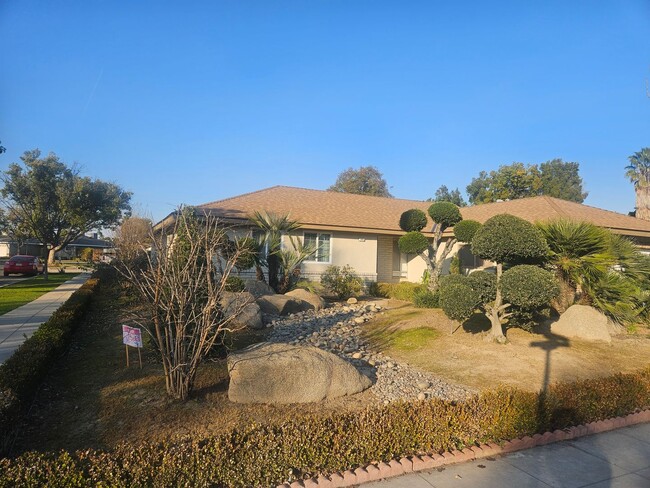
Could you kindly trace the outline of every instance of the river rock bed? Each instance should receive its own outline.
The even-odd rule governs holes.
[[[401,363],[380,352],[373,351],[361,334],[363,324],[385,310],[384,305],[380,302],[368,302],[346,305],[334,304],[318,312],[312,311],[298,313],[285,317],[264,316],[271,329],[268,341],[273,342],[315,346],[331,352],[354,364],[358,369],[373,380],[373,385],[370,389],[380,402],[386,403],[398,400],[421,400],[434,397],[450,400],[461,400],[474,392],[470,389],[448,383],[430,373],[424,372],[407,364]]]

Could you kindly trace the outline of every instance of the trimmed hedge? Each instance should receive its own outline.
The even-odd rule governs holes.
[[[410,282],[402,282],[400,283],[371,283],[369,286],[369,294],[375,296],[400,300],[414,302],[416,294],[426,291],[427,289],[426,285],[418,284]]]
[[[448,402],[437,399],[417,402],[403,402],[371,407],[359,412],[295,419],[277,425],[253,426],[200,440],[182,440],[157,444],[147,443],[136,446],[123,444],[108,452],[89,450],[73,453],[27,453],[15,459],[0,459],[0,487],[53,485],[60,486],[115,486],[119,487],[172,486],[270,486],[322,472],[331,472],[403,456],[459,449],[485,442],[496,442],[632,413],[650,405],[650,368],[638,372],[550,386],[545,393],[539,394],[508,388],[499,388],[473,397],[464,402]]]
[[[398,241],[398,246],[401,252],[408,254],[419,254],[425,251],[429,246],[429,241],[423,234],[417,231],[411,231],[400,237]]]
[[[455,225],[463,219],[458,206],[450,202],[442,202],[434,202],[428,209],[428,213],[433,221],[441,226],[442,230]]]
[[[400,228],[406,232],[417,231],[421,231],[427,224],[427,217],[425,213],[421,210],[417,209],[409,209],[401,214],[399,224]]]
[[[99,279],[91,278],[70,297],[31,337],[24,342],[4,364],[0,365],[0,438],[4,443],[24,408],[30,404],[37,389],[56,359],[61,356],[67,347],[72,334],[87,310],[92,296],[99,283]]]

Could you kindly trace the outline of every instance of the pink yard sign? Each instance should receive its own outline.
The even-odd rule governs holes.
[[[123,334],[123,343],[126,345],[139,348],[143,347],[142,340],[141,331],[139,328],[131,327],[124,325],[122,326]]]

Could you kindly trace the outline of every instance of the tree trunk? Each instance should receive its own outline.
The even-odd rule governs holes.
[[[55,253],[60,249],[58,249],[54,247],[51,249],[49,249],[48,254],[47,263],[51,265],[53,265],[55,260]]]
[[[650,220],[650,184],[642,185],[640,184],[635,187],[636,197],[636,217],[642,219],[646,220]]]
[[[278,277],[279,265],[278,258],[275,254],[270,254],[267,258],[268,270],[268,285],[272,288],[278,293]]]
[[[493,339],[497,342],[502,343],[506,343],[506,338],[503,333],[500,312],[503,305],[500,287],[500,281],[502,274],[502,264],[497,262],[497,285],[495,302],[489,317],[491,322],[491,334]]]

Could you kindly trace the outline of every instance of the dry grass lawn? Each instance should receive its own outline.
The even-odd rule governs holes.
[[[549,368],[550,382],[567,381],[611,375],[618,372],[630,372],[650,364],[650,336],[647,328],[640,328],[635,335],[622,335],[614,337],[612,344],[594,343],[569,339],[550,333],[531,333],[514,328],[507,331],[508,344],[501,345],[486,340],[490,322],[483,316],[478,314],[461,327],[448,319],[440,309],[417,309],[403,302],[394,301],[395,308],[390,310],[380,319],[367,323],[365,333],[374,345],[396,359],[416,366],[439,375],[453,382],[469,386],[480,390],[505,384],[528,390],[538,391],[542,388],[545,376],[545,367]],[[419,346],[412,342],[404,348],[404,337],[411,337],[415,334],[422,339]]]

